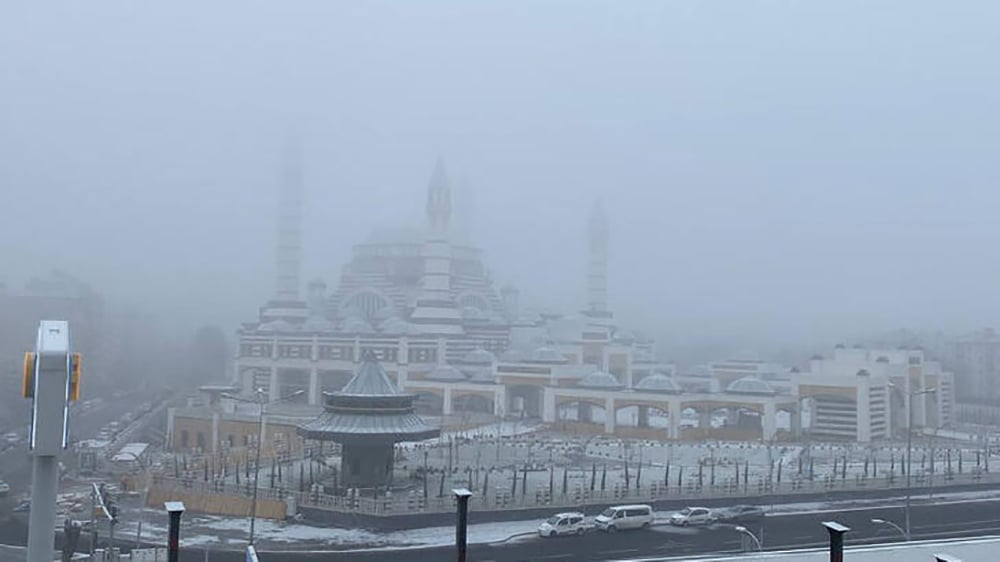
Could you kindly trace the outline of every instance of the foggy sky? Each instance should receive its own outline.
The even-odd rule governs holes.
[[[899,327],[964,331],[996,323],[998,274],[998,67],[1000,5],[990,2],[897,2],[251,2],[87,3],[59,7],[4,3],[0,10],[0,258],[8,285],[60,266],[116,298],[141,302],[179,326],[216,323],[232,329],[273,292],[275,205],[282,142],[294,131],[302,137],[306,153],[305,278],[324,277],[332,287],[351,248],[374,227],[421,223],[426,183],[439,155],[472,205],[457,205],[498,281],[518,284],[526,302],[572,311],[584,305],[585,218],[597,196],[605,198],[611,222],[610,302],[620,317],[674,344],[717,338],[757,341],[814,340]]]

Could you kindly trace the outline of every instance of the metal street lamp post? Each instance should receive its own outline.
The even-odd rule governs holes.
[[[936,388],[931,388],[915,391],[911,391],[909,394],[907,438],[906,477],[905,514],[905,530],[904,534],[906,541],[910,541],[911,537],[911,519],[910,515],[911,507],[911,475],[912,465],[911,461],[912,453],[912,446],[914,397],[936,392]]]
[[[738,532],[748,536],[753,540],[756,547],[758,551],[763,551],[762,545],[759,539],[750,531],[746,527],[742,526],[738,526],[734,528]]]
[[[259,473],[263,436],[265,413],[265,408],[267,404],[264,399],[264,392],[263,388],[257,388],[255,392],[256,400],[251,400],[233,395],[225,394],[221,395],[226,398],[248,403],[253,403],[258,405],[258,427],[254,469],[254,481],[251,503],[249,537],[248,542],[251,547],[254,543],[255,524],[259,483]],[[299,390],[281,398],[271,402],[274,403],[285,401],[304,394],[305,390]]]
[[[906,531],[898,525],[891,521],[886,520],[878,518],[874,518],[870,520],[873,524],[889,526],[893,528],[897,531],[908,540]]]

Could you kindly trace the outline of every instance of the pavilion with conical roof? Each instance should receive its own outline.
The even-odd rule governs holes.
[[[336,442],[342,444],[341,481],[344,486],[365,488],[389,485],[392,479],[395,443],[419,441],[440,436],[440,430],[429,426],[414,412],[415,394],[400,393],[372,352],[368,351],[362,357],[362,361],[354,376],[340,391],[323,393],[325,411],[319,416],[299,426],[298,434],[306,439]]]

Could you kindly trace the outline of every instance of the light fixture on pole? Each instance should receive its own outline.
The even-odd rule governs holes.
[[[252,400],[234,395],[223,393],[222,397],[240,402],[251,403],[258,405],[258,426],[255,457],[253,490],[251,501],[249,537],[248,544],[252,546],[254,544],[255,524],[259,483],[259,473],[264,426],[265,410],[268,403],[264,400],[264,388],[257,388],[255,392],[256,399]],[[271,402],[272,404],[289,400],[305,393],[305,390],[299,390]]]
[[[910,541],[911,537],[911,520],[910,516],[911,506],[911,473],[912,465],[911,461],[912,453],[913,415],[913,398],[920,395],[930,394],[936,392],[936,388],[929,388],[909,392],[909,402],[907,410],[908,415],[907,436],[906,480],[905,510],[905,537],[906,541]]]
[[[900,533],[905,539],[907,535],[905,530],[895,523],[891,521],[878,518],[874,518],[870,520],[873,524],[890,526]]]
[[[746,527],[742,526],[738,526],[734,528],[738,532],[748,536],[753,540],[756,547],[758,551],[763,551],[762,545],[759,539],[750,531]]]

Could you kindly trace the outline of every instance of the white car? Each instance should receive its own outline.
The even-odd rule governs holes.
[[[16,432],[9,432],[4,435],[4,441],[10,444],[17,444],[20,440],[20,435]]]
[[[538,529],[539,536],[544,537],[551,537],[559,535],[581,535],[585,532],[587,528],[584,515],[578,512],[567,512],[554,515],[542,523]]]
[[[670,519],[671,525],[679,526],[700,525],[710,524],[715,522],[716,518],[710,509],[702,507],[688,507],[678,512],[673,514]]]
[[[10,486],[6,482],[0,481],[0,496],[4,496],[8,494],[10,491]]]
[[[614,506],[606,509],[594,519],[596,528],[608,532],[613,532],[630,529],[647,528],[652,525],[654,518],[652,506],[641,504],[631,505]]]

